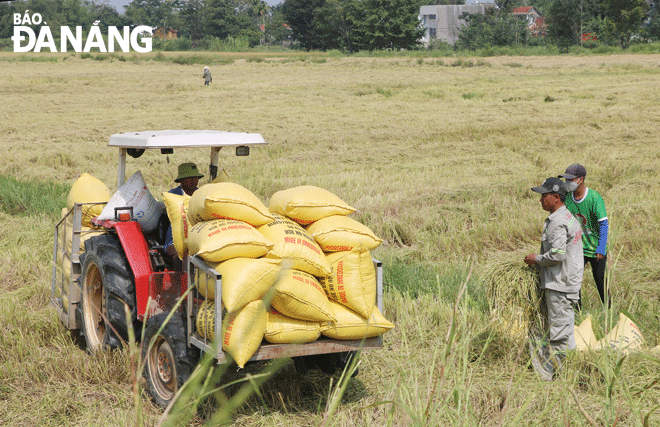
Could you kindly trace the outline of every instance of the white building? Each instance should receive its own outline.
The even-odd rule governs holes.
[[[463,13],[476,14],[484,14],[486,10],[498,7],[494,2],[481,2],[478,0],[466,0],[466,5],[429,5],[420,7],[420,15],[421,25],[425,30],[425,34],[421,41],[426,45],[433,40],[440,40],[452,45],[458,40],[461,28],[466,22],[460,18]]]

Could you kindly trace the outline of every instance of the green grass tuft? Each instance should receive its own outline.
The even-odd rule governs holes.
[[[22,182],[8,176],[0,175],[0,211],[4,212],[13,216],[27,216],[43,214],[54,219],[59,217],[62,209],[66,204],[66,199],[70,189],[70,185],[64,184],[45,182]]]

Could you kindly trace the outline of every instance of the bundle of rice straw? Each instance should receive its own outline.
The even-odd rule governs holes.
[[[507,253],[489,261],[482,274],[482,279],[489,301],[491,313],[491,319],[496,329],[511,336],[515,339],[526,339],[531,327],[541,325],[543,306],[540,302],[538,289],[539,277],[537,266],[528,266],[523,262],[524,256],[519,253]]]

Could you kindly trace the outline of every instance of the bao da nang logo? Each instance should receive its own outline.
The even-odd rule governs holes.
[[[120,28],[108,26],[107,47],[99,26],[99,21],[95,21],[84,40],[82,26],[75,26],[75,36],[68,26],[60,27],[60,52],[66,52],[69,43],[75,52],[89,52],[93,48],[98,48],[100,52],[115,52],[115,47],[124,52],[129,52],[131,47],[134,51],[142,53],[151,52],[152,48],[152,28],[148,26],[137,26],[131,30],[128,26],[124,26],[120,32]],[[52,52],[58,52],[57,46],[55,42],[50,28],[39,13],[29,14],[27,9],[24,14],[17,13],[13,14],[14,33],[11,38],[14,44],[14,52],[39,52],[43,49],[48,49]],[[39,26],[38,35],[29,25]]]

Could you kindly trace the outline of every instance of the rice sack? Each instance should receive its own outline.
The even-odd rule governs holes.
[[[372,307],[370,318],[365,318],[353,311],[340,304],[331,301],[330,305],[337,319],[335,322],[323,323],[321,327],[321,333],[330,338],[341,340],[346,340],[372,338],[383,334],[394,327],[394,324],[386,320],[380,312],[377,307]]]
[[[229,259],[241,257],[248,258],[258,258],[263,256],[273,247],[273,243],[267,239],[253,227],[245,222],[234,220],[214,220],[197,223],[190,229],[187,241],[190,255],[198,255],[209,262],[221,262]]]
[[[306,225],[323,218],[333,215],[348,215],[356,210],[332,193],[319,187],[311,186],[301,186],[293,188],[279,191],[273,194],[270,200],[269,211],[283,215],[293,220],[302,225]]]
[[[275,221],[259,227],[258,231],[264,235],[267,239],[274,243],[271,253],[281,258],[293,261],[289,267],[297,270],[304,271],[315,276],[326,276],[330,274],[330,268],[323,252],[319,246],[309,234],[297,223],[285,217],[278,214],[273,214]]]
[[[92,226],[91,219],[100,216],[106,204],[111,198],[111,192],[104,183],[100,180],[87,173],[82,173],[73,184],[67,198],[67,208],[72,209],[76,203],[82,204],[85,203],[102,203],[100,204],[82,206],[82,224],[86,226]]]
[[[298,270],[287,269],[282,271],[274,287],[274,293],[270,303],[277,311],[291,318],[310,321],[325,321],[334,320],[334,315],[330,307],[328,299],[317,279],[309,274]]]
[[[318,280],[330,299],[347,307],[368,319],[376,302],[377,286],[376,272],[370,252],[357,246],[353,251],[331,253],[326,256],[331,269],[331,274]]]
[[[234,258],[218,263],[210,263],[211,267],[221,274],[222,286],[222,300],[224,308],[230,312],[236,311],[248,303],[262,298],[274,284],[279,273],[281,260],[274,258],[265,257],[256,259],[250,258]],[[215,281],[200,277],[198,291],[207,299],[213,300],[215,296]],[[198,270],[201,275],[205,275],[202,271]]]
[[[333,215],[321,219],[311,224],[306,227],[307,232],[312,236],[324,252],[332,252],[349,251],[359,246],[369,250],[373,250],[381,244],[382,240],[373,233],[368,227],[349,217],[342,215]]]
[[[285,316],[273,309],[267,313],[267,324],[264,337],[267,342],[277,344],[294,343],[299,344],[313,342],[320,336],[320,323],[295,319]]]
[[[189,229],[189,224],[187,218],[187,214],[190,198],[186,193],[183,196],[167,192],[163,192],[162,196],[170,223],[171,223],[173,243],[177,254],[181,260],[188,254],[187,240]]]
[[[205,185],[196,190],[191,197],[189,207],[189,220],[192,226],[203,221],[218,219],[230,219],[243,221],[253,226],[257,227],[272,221],[273,217],[265,206],[253,193],[241,185],[230,182],[220,182]]]

